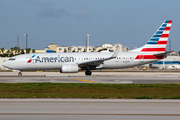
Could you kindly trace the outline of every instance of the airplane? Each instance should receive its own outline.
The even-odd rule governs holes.
[[[145,64],[152,63],[164,58],[165,55],[173,51],[165,52],[167,51],[165,51],[170,31],[172,23],[172,20],[165,20],[163,23],[148,41],[145,45],[139,48],[134,49],[127,52],[119,52],[120,48],[119,46],[116,51],[114,53],[112,52],[99,52],[71,53],[39,53],[27,54],[19,55],[12,57],[8,60],[7,61],[2,63],[2,66],[13,70],[17,70],[19,71],[18,76],[22,76],[21,70],[29,71],[48,70],[59,70],[61,74],[62,73],[76,73],[80,71],[78,70],[85,70],[85,75],[89,75],[89,77],[92,73],[91,70],[102,69],[117,69],[133,67]]]

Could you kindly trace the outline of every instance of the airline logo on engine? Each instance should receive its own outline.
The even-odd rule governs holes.
[[[37,56],[36,60],[35,58],[35,63],[39,62],[40,63],[47,63],[51,62],[49,63],[60,62],[74,62],[74,57],[60,57],[60,55],[57,56],[59,57],[43,57]]]

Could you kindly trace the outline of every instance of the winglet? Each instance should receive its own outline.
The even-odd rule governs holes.
[[[120,46],[119,46],[112,56],[109,58],[116,58],[118,55],[120,48]]]

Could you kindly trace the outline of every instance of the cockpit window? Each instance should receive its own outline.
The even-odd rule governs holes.
[[[13,57],[8,59],[10,60],[11,61],[17,60]]]

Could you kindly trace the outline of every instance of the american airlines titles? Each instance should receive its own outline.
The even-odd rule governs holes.
[[[74,57],[60,57],[60,55],[57,56],[59,57],[41,57],[37,56],[37,58],[35,60],[36,64],[38,62],[43,63],[46,62],[44,63],[48,62],[52,62],[50,63],[57,62],[74,62]]]

